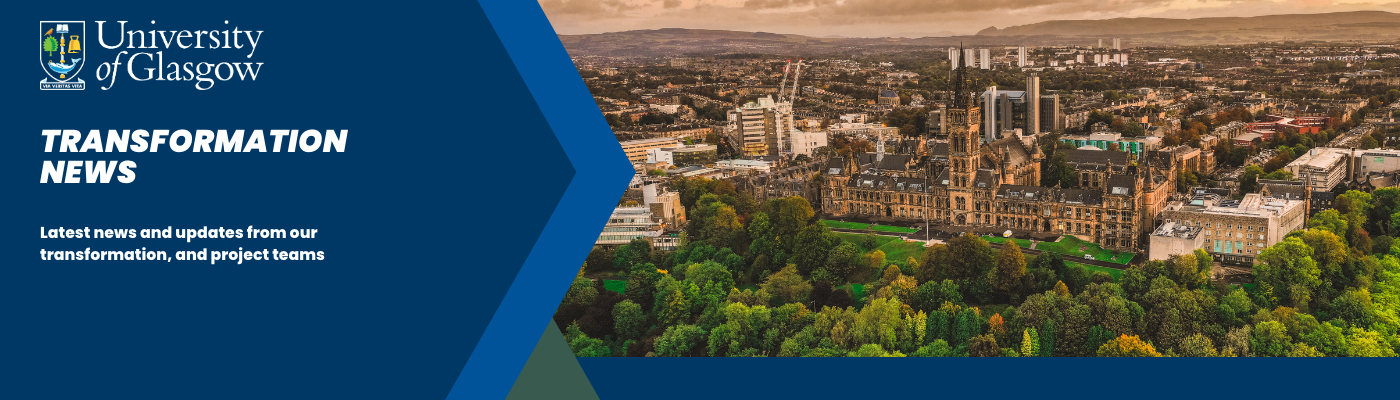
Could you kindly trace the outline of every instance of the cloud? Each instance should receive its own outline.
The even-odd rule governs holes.
[[[559,15],[602,16],[623,16],[627,11],[638,8],[635,4],[622,0],[538,0],[542,8],[550,16]]]

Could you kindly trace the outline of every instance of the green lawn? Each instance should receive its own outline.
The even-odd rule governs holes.
[[[873,225],[870,230],[886,232],[901,233],[913,233],[918,232],[918,229],[909,228],[905,227],[889,226],[885,225]]]
[[[826,220],[819,220],[820,223],[830,228],[854,229],[859,230],[864,230],[869,228],[870,224],[862,223],[849,222]]]
[[[607,280],[603,280],[605,290],[613,291],[620,294],[624,294],[627,283],[625,280]]]
[[[850,284],[841,286],[835,288],[836,290],[840,290],[849,287],[852,289],[853,296],[853,300],[858,303],[864,298],[865,294],[865,288],[863,284]]]
[[[921,242],[909,242],[901,240],[895,240],[880,246],[878,249],[884,252],[888,262],[903,264],[910,256],[917,260],[921,257],[925,249]]]
[[[1008,240],[1014,241],[1018,245],[1023,248],[1030,248],[1031,244],[1029,240],[1025,239],[1019,239],[1011,238],[1011,239],[1000,237],[988,236],[984,236],[983,239],[991,243],[999,245],[1003,243]]]
[[[887,262],[901,264],[902,266],[909,257],[920,259],[925,248],[921,242],[907,242],[895,237],[837,232],[836,233],[842,240],[854,243],[864,251],[879,250],[885,253]],[[875,241],[874,248],[866,249],[864,243],[867,236],[873,236]]]
[[[862,234],[853,233],[835,232],[835,234],[843,240],[854,243],[863,250],[868,251],[882,246],[890,242],[899,240],[899,238],[886,236]],[[864,243],[867,236],[871,236],[875,239],[875,244],[873,247],[867,248]]]
[[[1075,237],[1066,235],[1059,242],[1042,242],[1037,246],[1037,250],[1048,251],[1058,253],[1068,258],[1082,259],[1085,254],[1089,254],[1094,256],[1096,260],[1105,261],[1121,264],[1126,264],[1133,258],[1134,254],[1127,252],[1118,252],[1107,250],[1096,244],[1083,241]],[[1084,246],[1086,251],[1079,251],[1080,246]]]
[[[821,224],[830,228],[836,228],[858,230],[867,230],[897,233],[913,233],[918,232],[918,229],[903,227],[883,225],[875,225],[864,223],[849,222],[826,220],[818,220]]]
[[[1116,283],[1121,279],[1123,271],[1118,269],[1079,263],[1071,261],[1066,261],[1066,266],[1078,266],[1086,268],[1090,273],[1101,272],[1105,272],[1111,275]]]

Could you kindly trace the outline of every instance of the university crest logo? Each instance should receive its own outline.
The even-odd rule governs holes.
[[[41,47],[41,66],[48,76],[41,81],[41,90],[84,90],[85,82],[77,77],[85,57],[83,52],[85,40],[85,21],[41,21],[40,35]]]

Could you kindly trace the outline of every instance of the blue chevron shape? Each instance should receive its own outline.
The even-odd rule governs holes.
[[[500,399],[506,396],[592,245],[634,172],[537,1],[481,0],[480,4],[573,167],[573,178],[448,395],[447,399]]]

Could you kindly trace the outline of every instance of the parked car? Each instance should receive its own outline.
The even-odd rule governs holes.
[[[1095,260],[1094,256],[1093,256],[1090,254],[1085,254],[1084,257],[1084,259],[1089,260]]]

